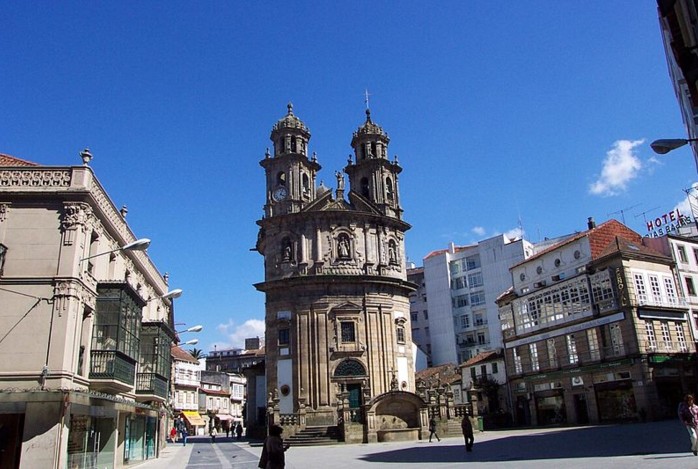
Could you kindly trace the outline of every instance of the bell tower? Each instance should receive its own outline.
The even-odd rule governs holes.
[[[316,175],[321,167],[318,163],[315,155],[308,159],[308,144],[310,137],[310,132],[306,125],[293,113],[293,106],[290,102],[287,106],[287,114],[273,126],[270,137],[273,145],[273,155],[268,148],[265,157],[259,164],[265,169],[266,177],[266,203],[264,209],[266,217],[278,216],[301,211],[306,205],[314,200],[316,195]]]
[[[344,171],[348,174],[351,192],[358,195],[383,215],[401,219],[402,210],[399,204],[398,181],[398,175],[402,170],[397,161],[397,156],[393,162],[388,161],[388,144],[390,139],[385,131],[371,120],[370,110],[366,109],[366,122],[354,132],[351,144],[354,150],[355,164],[349,157],[349,162]]]

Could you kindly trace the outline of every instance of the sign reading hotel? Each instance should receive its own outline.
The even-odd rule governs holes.
[[[651,237],[657,237],[672,233],[682,227],[689,225],[693,221],[691,217],[680,212],[678,208],[646,222],[648,232],[647,232],[646,236]]]

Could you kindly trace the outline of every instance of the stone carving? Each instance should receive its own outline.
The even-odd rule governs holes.
[[[33,169],[31,170],[8,170],[0,171],[0,186],[5,187],[66,187],[70,186],[71,178],[71,172],[68,170],[61,170]]]
[[[7,214],[9,211],[10,204],[8,203],[0,203],[0,222],[2,222],[6,220]]]

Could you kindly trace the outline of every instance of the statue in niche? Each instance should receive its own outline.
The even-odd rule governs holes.
[[[290,240],[288,238],[284,238],[283,242],[282,243],[282,258],[283,262],[288,262],[292,261],[292,249]]]
[[[340,235],[338,242],[338,257],[341,259],[349,259],[350,255],[349,248],[349,241],[346,235]]]
[[[397,264],[396,249],[395,243],[391,240],[389,244],[388,249],[389,263],[392,264]]]

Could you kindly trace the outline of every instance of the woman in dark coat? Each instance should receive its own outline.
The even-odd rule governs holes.
[[[258,467],[264,469],[283,469],[285,466],[285,451],[289,448],[289,444],[284,444],[283,440],[281,436],[283,429],[277,425],[272,425],[269,430],[269,435],[264,442],[261,456]]]
[[[466,413],[463,418],[461,426],[465,441],[466,451],[471,452],[473,447],[474,441],[474,436],[472,424],[469,414]]]

